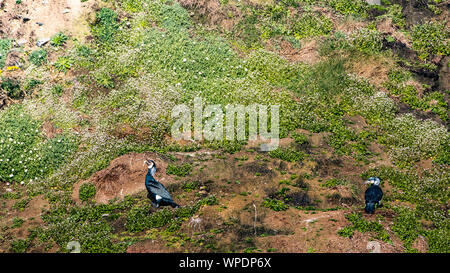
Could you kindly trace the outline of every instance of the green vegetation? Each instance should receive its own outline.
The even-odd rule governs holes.
[[[69,38],[68,36],[61,32],[59,32],[50,38],[50,44],[55,47],[63,47],[61,46],[65,45]]]
[[[63,72],[67,72],[67,70],[70,70],[74,63],[74,61],[71,57],[65,56],[61,56],[55,61],[53,65],[58,71]]]
[[[47,51],[44,49],[40,49],[33,51],[29,56],[29,61],[36,66],[39,66],[46,63],[47,61]]]
[[[292,162],[300,162],[304,160],[305,155],[303,152],[299,152],[292,149],[288,149],[278,148],[274,150],[269,152],[269,156],[273,158],[277,158],[285,161]]]
[[[6,94],[11,98],[16,99],[20,99],[24,97],[24,95],[23,91],[22,91],[19,83],[16,79],[6,78],[2,78],[2,82],[0,84],[0,88],[5,91],[6,91]]]
[[[357,50],[367,54],[371,54],[376,53],[381,51],[383,46],[383,40],[380,34],[377,30],[365,28],[361,28],[352,38],[352,42],[351,43],[353,47]]]
[[[260,231],[267,209],[257,215],[257,225],[248,227],[240,222],[244,212],[253,214],[254,203],[284,215],[291,205],[306,214],[349,208],[330,207],[328,192],[341,185],[350,188],[359,205],[361,200],[353,173],[348,173],[353,163],[356,170],[365,170],[361,177],[379,176],[384,186],[390,185],[383,199],[388,222],[379,217],[371,222],[358,213],[347,214],[350,225],[338,231],[339,236],[351,238],[357,231],[388,243],[392,237],[401,239],[407,252],[415,252],[412,246],[420,236],[426,238],[430,252],[449,252],[448,216],[444,208],[448,203],[450,139],[448,132],[448,94],[435,82],[426,86],[417,74],[425,73],[437,74],[441,66],[435,56],[448,56],[448,34],[444,22],[409,26],[408,11],[385,0],[380,7],[368,6],[365,1],[333,0],[291,0],[274,3],[262,3],[222,1],[216,15],[170,0],[107,1],[90,24],[92,36],[87,44],[60,32],[52,37],[48,48],[24,53],[19,66],[3,67],[10,49],[21,51],[8,38],[0,39],[0,104],[6,94],[7,102],[0,111],[0,181],[12,189],[0,195],[4,207],[15,213],[29,209],[34,196],[40,196],[51,204],[42,213],[43,224],[36,228],[33,221],[10,218],[0,232],[0,245],[7,238],[6,248],[12,252],[24,252],[41,249],[66,252],[67,242],[78,240],[84,253],[123,252],[133,243],[148,239],[161,241],[174,250],[252,252],[260,251],[253,234],[264,236],[272,232]],[[247,141],[230,141],[223,139],[185,144],[173,144],[170,133],[174,118],[170,115],[174,106],[184,104],[191,107],[195,97],[201,97],[204,104],[220,104],[225,112],[225,105],[280,105],[280,138],[292,138],[291,144],[266,153],[247,148]],[[144,191],[103,205],[91,201],[100,189],[91,184],[83,184],[79,190],[80,205],[72,201],[74,183],[88,180],[94,173],[107,167],[113,159],[125,154],[150,152],[171,161],[165,172],[179,182],[170,184],[173,195],[183,206],[177,209],[151,207]],[[236,178],[226,178],[214,173],[214,166],[229,163]],[[219,151],[181,159],[173,153],[195,152],[201,149]],[[10,238],[11,232],[31,226],[26,238]],[[272,191],[273,181],[278,188],[261,200],[254,187]],[[227,238],[238,238],[226,247],[216,241],[223,232]],[[234,210],[233,199],[246,202],[242,212]],[[216,210],[230,217],[219,222],[213,217]],[[200,185],[217,194],[202,198]],[[193,227],[198,216],[206,229]],[[440,13],[437,3],[425,8]],[[352,201],[352,211],[361,209]],[[318,252],[313,246],[308,246],[308,252]],[[50,134],[46,129],[50,123],[54,129]],[[412,45],[413,52],[400,44]],[[50,54],[53,63],[46,66]],[[398,202],[410,208],[398,207]],[[203,177],[204,173],[215,177]]]
[[[304,14],[294,22],[292,29],[292,33],[296,39],[300,39],[308,37],[320,36],[329,34],[332,30],[332,24],[331,20],[326,17],[322,15],[314,14]]]
[[[388,242],[390,241],[390,236],[384,228],[382,224],[377,221],[369,221],[363,218],[360,213],[354,213],[346,215],[346,219],[351,222],[352,225],[344,228],[338,231],[338,235],[345,237],[352,237],[355,230],[356,230],[362,233],[370,232],[373,236],[373,238]]]
[[[367,16],[367,13],[369,5],[364,1],[362,0],[331,0],[329,1],[328,2],[328,6],[329,5],[334,9],[345,15],[352,15],[364,17]]]
[[[340,185],[345,185],[349,182],[343,179],[333,178],[328,180],[324,183],[320,185],[323,187],[332,188],[337,186]]]
[[[76,148],[73,138],[61,135],[52,139],[46,140],[40,135],[40,122],[27,115],[20,106],[14,106],[2,112],[0,116],[0,180],[5,182],[20,181],[26,182],[43,178],[47,176],[57,169]]]
[[[190,174],[193,168],[191,164],[187,163],[186,164],[180,165],[174,165],[170,164],[167,166],[166,173],[168,174],[184,177]]]
[[[96,186],[90,183],[85,183],[80,186],[79,192],[79,196],[80,200],[85,201],[87,201],[92,198],[96,195]]]
[[[266,198],[262,203],[262,206],[269,208],[275,211],[284,211],[288,209],[290,207],[282,201],[277,199]]]
[[[29,241],[25,239],[18,239],[11,242],[11,247],[10,251],[14,253],[25,253],[27,250],[29,246]]]
[[[444,23],[428,22],[420,25],[416,25],[413,29],[411,34],[413,42],[411,47],[418,52],[420,58],[424,60],[428,60],[434,55],[441,55],[448,56],[450,53],[450,44],[448,44],[448,40],[450,37],[450,31],[446,28]]]
[[[96,15],[96,19],[94,24],[92,27],[92,32],[101,42],[106,43],[111,42],[115,33],[116,33],[120,25],[118,22],[118,18],[117,14],[113,10],[106,8],[102,8]]]
[[[5,64],[5,61],[8,54],[10,50],[11,46],[11,41],[8,39],[0,39],[0,69],[2,69]]]
[[[305,145],[309,143],[308,139],[307,138],[304,134],[300,134],[295,132],[291,134],[291,137],[294,139],[295,143],[299,144],[300,145]]]
[[[196,182],[185,182],[182,187],[184,191],[188,192],[192,192],[191,191],[196,189],[198,187],[198,183]]]

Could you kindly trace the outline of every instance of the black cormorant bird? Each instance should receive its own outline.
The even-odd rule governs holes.
[[[146,176],[145,183],[146,188],[148,192],[147,197],[151,200],[152,206],[157,208],[161,206],[172,206],[173,208],[177,208],[180,206],[174,202],[170,194],[166,188],[159,182],[155,180],[154,175],[156,172],[156,163],[152,160],[147,160],[146,163],[148,167],[148,172]]]
[[[369,188],[365,191],[365,211],[368,213],[373,214],[375,211],[375,206],[380,207],[381,205],[381,201],[383,194],[383,192],[379,185],[380,185],[380,179],[377,177],[371,177],[364,183],[369,184],[370,184]]]

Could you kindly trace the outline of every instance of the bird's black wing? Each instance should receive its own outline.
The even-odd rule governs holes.
[[[365,199],[366,203],[371,202],[376,203],[382,200],[383,193],[380,187],[375,185],[370,186],[365,192]]]
[[[157,182],[155,183],[151,183],[150,185],[152,193],[153,193],[160,196],[165,199],[172,200],[172,198],[169,192],[168,191],[161,183]]]

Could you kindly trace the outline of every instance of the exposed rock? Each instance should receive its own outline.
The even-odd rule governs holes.
[[[25,45],[28,41],[25,39],[20,39],[16,41],[16,45],[19,47],[21,47]]]
[[[47,44],[50,40],[50,38],[42,38],[40,39],[36,42],[36,45],[39,47],[45,46],[43,45]]]
[[[367,3],[371,5],[381,5],[381,0],[366,0]]]

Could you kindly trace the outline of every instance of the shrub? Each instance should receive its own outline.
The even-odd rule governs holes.
[[[39,66],[46,63],[47,61],[47,51],[44,49],[39,49],[32,52],[29,57],[29,61],[36,66]]]
[[[67,56],[60,56],[62,57],[58,57],[58,58],[53,65],[57,70],[61,72],[65,72],[70,69],[73,65],[74,64],[74,60],[71,57]]]
[[[335,187],[339,185],[345,185],[349,183],[345,180],[343,179],[333,178],[328,180],[324,183],[320,185],[323,187],[326,187],[331,188]]]
[[[420,58],[424,60],[429,60],[432,56],[437,54],[446,56],[450,54],[450,44],[448,44],[448,40],[450,37],[450,31],[446,28],[445,23],[432,22],[428,22],[423,24],[417,25],[413,29],[411,34],[412,40],[412,48],[418,52]]]
[[[291,137],[294,139],[295,143],[299,144],[300,145],[307,145],[309,142],[306,136],[306,135],[294,132],[294,133],[291,134]]]
[[[329,6],[330,6],[337,11],[345,15],[353,15],[363,17],[367,17],[368,5],[365,1],[361,0],[329,0],[331,1],[327,1]]]
[[[280,200],[268,198],[265,198],[262,204],[262,206],[269,208],[275,211],[284,211],[288,209],[290,207],[282,201]]]
[[[104,43],[112,42],[113,38],[117,31],[120,25],[118,22],[118,16],[116,12],[108,8],[101,8],[97,13],[95,22],[92,27],[92,32],[97,39]]]
[[[22,99],[24,96],[24,92],[21,90],[19,82],[17,80],[9,78],[2,78],[2,82],[0,84],[0,88],[6,91],[6,93],[10,98],[15,99]]]
[[[191,164],[187,163],[186,164],[180,165],[176,165],[170,164],[167,166],[166,173],[169,174],[183,177],[189,175],[193,169]]]
[[[69,38],[68,36],[61,32],[59,32],[50,38],[50,44],[55,47],[60,47],[64,45],[67,41]]]
[[[5,61],[8,54],[10,50],[11,46],[11,40],[7,39],[0,39],[0,70],[5,65]]]
[[[94,184],[90,183],[85,183],[80,186],[79,192],[79,196],[80,200],[85,201],[87,201],[92,198],[96,195],[96,188]]]
[[[397,108],[395,102],[384,92],[378,92],[370,97],[364,96],[358,96],[354,97],[354,103],[355,112],[360,114],[364,117],[371,122],[378,124],[384,122],[390,121],[394,118]]]
[[[26,239],[17,239],[11,242],[11,252],[16,253],[25,253],[29,247],[30,246],[30,242]]]
[[[281,148],[279,148],[269,152],[269,156],[273,158],[277,158],[285,161],[292,162],[302,162],[305,156],[305,153],[291,149]]]
[[[338,235],[343,236],[341,237],[352,238],[354,234],[354,228],[352,226],[348,226],[343,228],[338,231]]]
[[[383,40],[380,34],[377,30],[373,29],[365,28],[361,28],[356,34],[351,37],[351,43],[353,47],[357,50],[367,54],[371,54],[376,53],[381,51],[383,47]]]
[[[391,157],[398,162],[413,162],[417,160],[437,156],[444,143],[447,143],[449,135],[446,129],[435,122],[430,120],[421,121],[416,119],[412,114],[404,114],[383,125],[384,129],[390,133],[382,135],[379,138],[382,143],[391,147]]]
[[[162,27],[168,30],[178,31],[186,29],[190,26],[190,18],[187,10],[180,6],[180,3],[174,2],[170,4],[159,5],[157,4],[151,5],[152,15],[154,16],[153,19],[157,21]]]
[[[182,187],[184,191],[188,192],[192,192],[191,191],[196,189],[198,187],[198,183],[196,182],[185,182]]]
[[[296,39],[302,39],[308,37],[320,36],[329,34],[332,30],[333,25],[330,19],[322,15],[308,13],[301,16],[298,20],[294,22],[292,28],[292,32]]]

